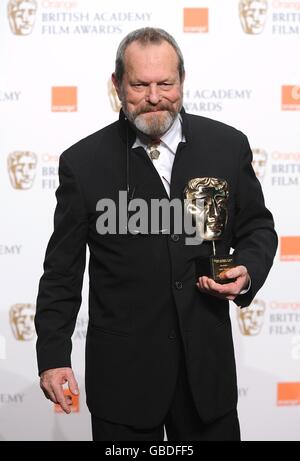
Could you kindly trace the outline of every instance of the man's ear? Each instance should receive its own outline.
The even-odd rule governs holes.
[[[120,84],[116,77],[115,73],[113,73],[111,77],[112,81],[118,96],[121,101],[121,93]]]

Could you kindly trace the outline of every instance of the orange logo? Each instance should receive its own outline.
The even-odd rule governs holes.
[[[282,110],[300,110],[300,86],[294,85],[286,85],[282,86]]]
[[[280,238],[280,259],[283,261],[300,261],[300,236],[285,236]]]
[[[209,8],[184,8],[184,32],[190,32],[207,33],[209,30]]]
[[[77,87],[52,87],[52,112],[77,112]]]
[[[71,409],[72,413],[78,413],[79,411],[79,395],[73,395],[70,391],[69,389],[64,389],[64,395],[66,396],[70,396],[72,400],[72,402]],[[54,407],[54,411],[57,413],[64,413],[59,404],[55,404]]]
[[[280,406],[291,406],[300,405],[300,382],[287,382],[283,383],[278,383],[277,388],[277,405]]]

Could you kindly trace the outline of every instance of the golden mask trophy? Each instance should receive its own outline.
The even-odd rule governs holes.
[[[184,190],[186,210],[191,215],[196,228],[196,233],[203,241],[212,241],[212,255],[209,259],[209,265],[203,260],[197,260],[196,265],[197,277],[205,275],[222,284],[234,281],[234,279],[227,279],[223,277],[224,272],[235,266],[234,265],[233,258],[229,255],[223,255],[217,256],[216,247],[216,241],[221,240],[225,230],[228,216],[227,203],[229,195],[228,185],[226,181],[222,179],[209,177],[204,177],[200,178],[194,178],[190,180]],[[207,273],[202,273],[204,268]]]

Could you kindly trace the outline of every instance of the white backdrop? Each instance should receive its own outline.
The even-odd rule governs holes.
[[[163,27],[175,36],[184,54],[187,74],[185,86],[185,107],[187,111],[217,119],[234,126],[246,133],[252,146],[267,205],[273,212],[281,244],[271,274],[252,306],[253,313],[238,319],[236,307],[232,304],[231,310],[238,370],[240,419],[243,440],[300,440],[300,306],[299,283],[300,242],[299,193],[300,151],[300,70],[299,66],[300,26],[300,1],[254,1],[252,7],[259,7],[259,19],[262,25],[246,30],[242,26],[238,0],[166,0],[162,2],[107,0],[37,1],[31,0],[31,11],[26,15],[29,0],[21,2],[23,10],[13,22],[14,11],[6,8],[13,1],[1,0],[0,20],[1,42],[0,106],[1,122],[0,159],[0,206],[1,212],[0,245],[1,291],[0,306],[0,440],[90,440],[90,424],[84,396],[84,344],[87,321],[87,291],[85,282],[83,302],[74,336],[73,363],[81,388],[79,403],[74,402],[74,411],[69,417],[56,412],[54,406],[44,399],[38,385],[33,320],[37,290],[46,245],[52,230],[59,153],[81,138],[117,119],[108,88],[108,81],[113,70],[116,47],[125,34],[134,29],[146,26]],[[25,26],[18,28],[18,21],[25,21]]]

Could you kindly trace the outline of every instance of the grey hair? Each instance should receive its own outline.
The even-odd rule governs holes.
[[[156,44],[160,44],[164,41],[168,42],[172,46],[176,53],[178,57],[178,69],[180,80],[181,82],[185,74],[184,66],[184,61],[182,53],[177,43],[173,37],[167,32],[164,29],[147,27],[135,30],[129,33],[121,42],[118,48],[116,56],[115,67],[115,76],[118,82],[121,83],[123,78],[124,72],[124,58],[125,52],[128,46],[133,42],[138,41],[141,45]]]

